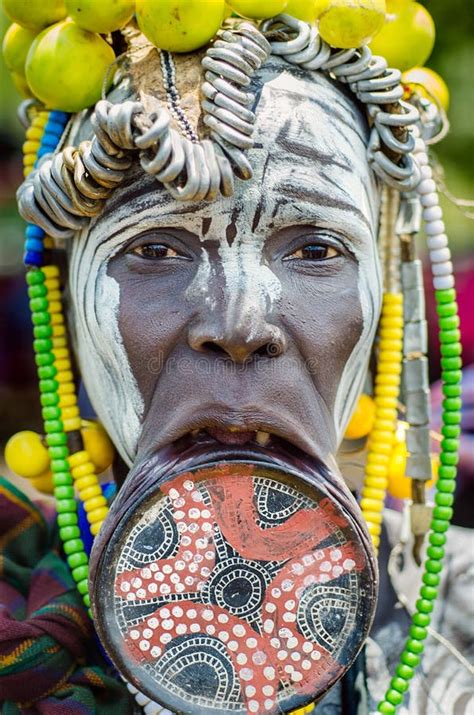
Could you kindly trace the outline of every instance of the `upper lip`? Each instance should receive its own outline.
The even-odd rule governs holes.
[[[155,438],[155,449],[163,447],[196,430],[205,430],[211,428],[217,428],[232,431],[258,431],[267,432],[290,443],[309,455],[316,457],[320,456],[313,439],[308,435],[303,427],[295,423],[286,415],[266,413],[260,409],[245,408],[245,412],[232,408],[211,406],[207,409],[202,405],[199,413],[189,415],[187,420],[168,423],[164,432],[157,435],[158,439]]]

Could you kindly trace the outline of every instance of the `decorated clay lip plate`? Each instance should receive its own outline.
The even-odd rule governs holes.
[[[179,713],[284,713],[320,698],[349,667],[366,638],[372,618],[377,578],[367,537],[321,468],[310,474],[284,458],[253,448],[216,451],[211,460],[198,452],[159,475],[152,485],[145,479],[138,505],[136,485],[127,497],[127,481],[115,512],[121,515],[94,548],[91,588],[94,614],[101,641],[122,673],[148,696]]]

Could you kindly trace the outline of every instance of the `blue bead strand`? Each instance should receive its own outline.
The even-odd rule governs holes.
[[[69,117],[68,113],[57,111],[51,111],[45,126],[37,156],[35,167],[42,156],[54,152],[60,141],[65,127]],[[39,267],[43,265],[44,239],[46,233],[39,227],[32,224],[28,224],[25,233],[25,251],[23,261],[25,266],[30,266]]]

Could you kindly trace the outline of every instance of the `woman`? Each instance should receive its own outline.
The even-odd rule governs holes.
[[[386,444],[394,430],[401,360],[402,284],[407,296],[409,339],[405,336],[406,405],[414,415],[409,444],[412,474],[419,484],[429,477],[428,428],[419,269],[412,247],[417,222],[406,215],[415,198],[403,200],[399,235],[407,245],[401,273],[393,235],[397,204],[393,187],[407,193],[429,180],[422,142],[415,143],[417,111],[399,101],[398,76],[371,59],[368,50],[335,52],[303,23],[285,16],[260,27],[242,23],[224,31],[205,55],[174,56],[155,50],[136,32],[128,32],[128,63],[107,100],[96,105],[94,117],[78,115],[64,134],[62,153],[44,157],[19,191],[20,213],[64,246],[67,257],[66,297],[75,356],[90,400],[120,455],[113,466],[118,493],[108,511],[81,439],[80,422],[70,390],[47,384],[46,414],[62,540],[72,573],[88,606],[86,558],[74,516],[72,477],[81,496],[94,540],[88,588],[95,626],[109,657],[147,712],[160,712],[155,700],[178,712],[286,712],[323,698],[317,711],[362,712],[375,709],[381,666],[371,673],[367,691],[364,658],[355,659],[368,637],[376,605],[378,579],[374,556],[380,540],[380,486],[373,481],[386,473]],[[351,472],[341,474],[336,457],[361,388],[371,389],[367,371],[384,292],[380,373],[375,381],[376,427],[371,440],[361,510],[353,494],[363,486]],[[381,707],[391,713],[401,701],[420,649],[410,644],[427,636],[416,622],[405,660]],[[32,310],[52,307],[59,273],[52,268],[29,273],[31,298],[47,297]],[[45,320],[53,349],[54,381],[69,384],[66,352],[54,319]],[[388,183],[380,222],[382,178]],[[451,290],[445,270],[437,289]],[[380,262],[377,241],[379,222],[384,253]],[[418,521],[426,519],[426,507],[418,504]],[[369,105],[370,124],[360,103]],[[423,527],[414,527],[419,542]],[[51,364],[39,358],[40,369]]]

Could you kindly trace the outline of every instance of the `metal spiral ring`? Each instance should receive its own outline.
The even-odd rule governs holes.
[[[419,121],[418,109],[403,101],[400,71],[388,68],[384,58],[373,57],[368,47],[343,50],[334,49],[321,39],[316,28],[287,15],[280,15],[263,22],[259,29],[246,21],[231,29],[222,28],[201,62],[206,75],[202,87],[203,122],[209,129],[210,139],[197,141],[171,127],[171,116],[157,101],[150,97],[151,111],[146,111],[142,102],[129,100],[115,105],[105,100],[99,101],[90,120],[95,134],[91,141],[82,142],[78,148],[68,147],[54,156],[46,155],[23,183],[17,194],[20,213],[27,220],[40,226],[53,238],[67,238],[84,226],[88,218],[99,215],[104,202],[123,179],[132,162],[132,152],[137,151],[142,169],[161,182],[175,199],[213,201],[218,195],[231,196],[234,190],[234,176],[246,180],[252,178],[252,167],[244,152],[254,146],[252,137],[256,116],[250,108],[255,102],[254,94],[248,88],[254,75],[271,53],[282,56],[290,63],[311,70],[321,69],[331,77],[345,83],[367,108],[367,112],[373,123],[367,150],[368,161],[374,172],[389,185],[402,191],[412,190],[420,179],[420,170],[413,159],[414,141],[410,128]],[[278,39],[270,43],[264,34]]]
[[[254,102],[254,94],[241,89],[249,85],[255,72],[270,55],[270,45],[260,32],[252,25],[246,22],[241,24],[234,30],[225,30],[218,33],[218,40],[207,51],[201,63],[205,71],[205,81],[203,85],[203,93],[205,97],[201,104],[204,114],[203,123],[210,128],[211,138],[218,142],[224,155],[227,156],[237,176],[251,178],[252,174],[251,167],[243,152],[253,146],[252,138],[256,115],[248,109],[248,105]]]
[[[369,48],[365,46],[359,49],[335,50],[322,40],[314,27],[310,32],[307,24],[287,15],[280,15],[263,22],[261,26],[262,32],[270,36],[278,30],[280,34],[287,34],[287,42],[271,42],[272,53],[284,56],[287,61],[309,69],[320,68],[334,78],[347,84],[359,100],[367,105],[368,114],[374,121],[368,148],[368,160],[374,171],[391,186],[403,191],[414,189],[419,181],[420,172],[411,155],[414,148],[414,140],[409,128],[420,119],[417,109],[402,101],[403,89],[400,82],[401,74],[398,70],[388,68],[384,58],[373,57]],[[390,108],[387,112],[380,109],[381,105]],[[405,129],[404,135],[399,133],[400,128]]]

